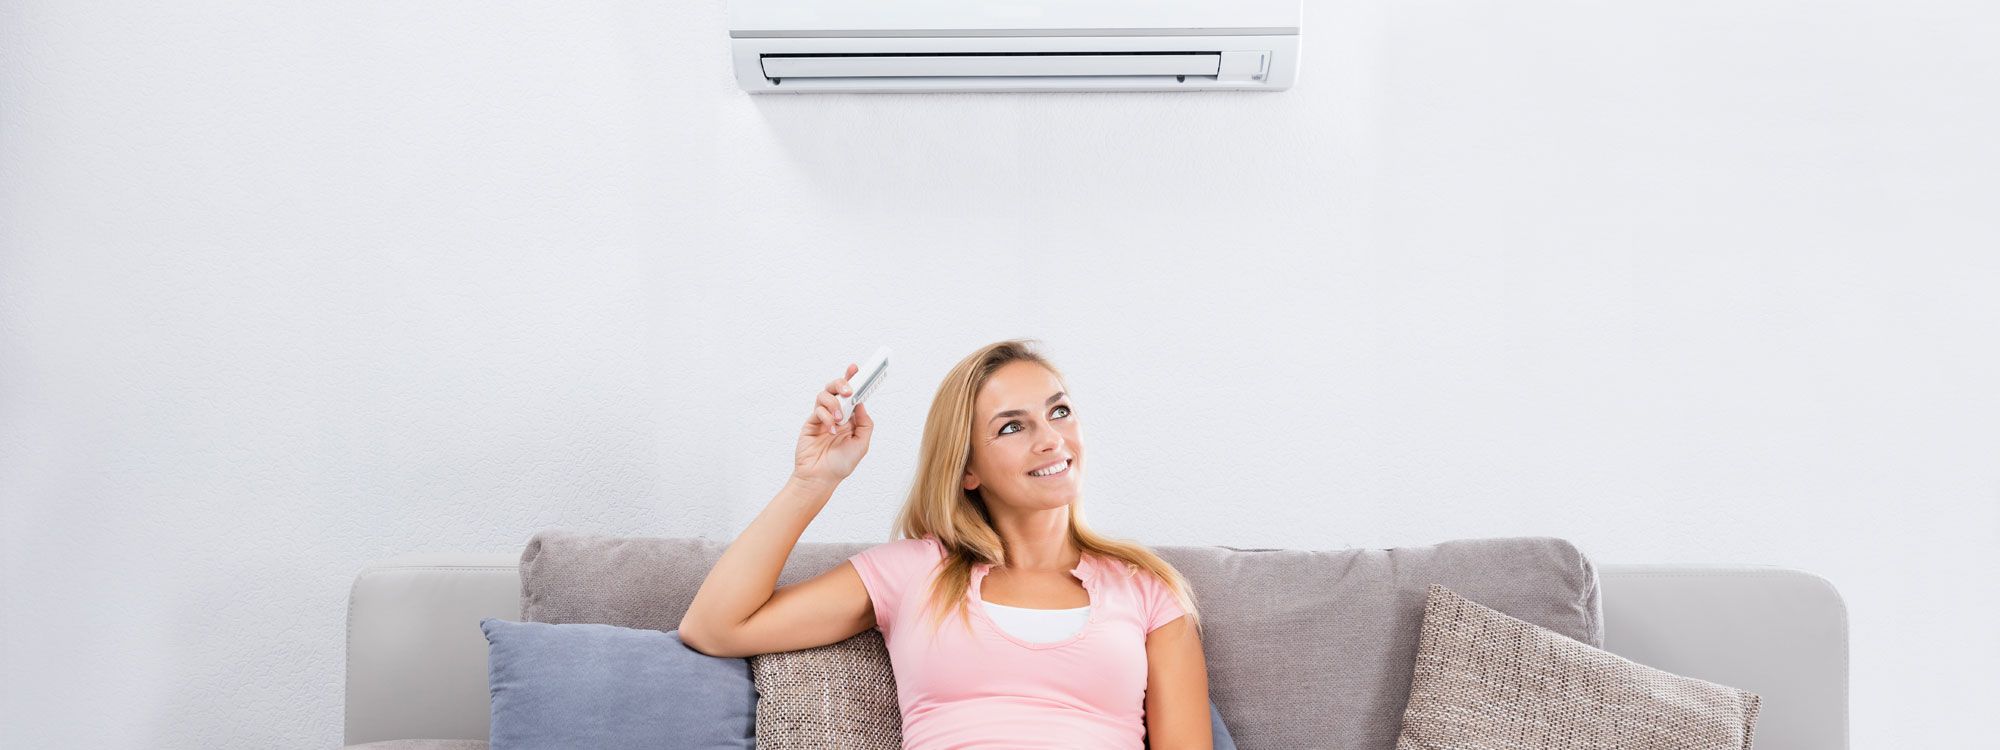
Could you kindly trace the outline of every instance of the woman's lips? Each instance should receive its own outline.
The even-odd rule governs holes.
[[[1074,459],[1070,459],[1066,464],[1062,470],[1053,474],[1044,475],[1038,476],[1032,473],[1028,474],[1032,478],[1037,478],[1048,479],[1068,476],[1074,468]]]

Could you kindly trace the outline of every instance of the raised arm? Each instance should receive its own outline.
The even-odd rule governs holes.
[[[859,368],[851,363],[843,377],[830,382],[816,395],[813,413],[801,430],[793,476],[767,506],[731,544],[709,572],[678,628],[683,644],[708,655],[737,657],[801,649],[838,642],[874,625],[872,603],[859,576],[847,562],[809,580],[774,591],[781,569],[803,532],[867,451],[873,425],[864,405],[857,406],[849,423],[839,425],[837,396],[849,394],[847,379]]]

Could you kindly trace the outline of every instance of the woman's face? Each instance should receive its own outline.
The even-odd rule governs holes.
[[[1079,424],[1061,383],[1051,371],[1031,361],[1014,361],[1000,367],[976,394],[971,461],[963,481],[965,489],[979,489],[988,503],[999,503],[1024,510],[1043,510],[1067,506],[1077,499],[1081,490],[1079,468],[1082,451]],[[1047,477],[1030,476],[1036,470],[1052,466],[1064,470]]]

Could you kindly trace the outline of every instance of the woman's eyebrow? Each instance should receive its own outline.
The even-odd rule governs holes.
[[[1025,415],[1026,411],[1016,409],[1014,410],[1008,410],[997,413],[994,417],[990,418],[988,422],[1010,416],[1020,416]],[[1045,405],[1053,405],[1065,395],[1065,392],[1057,392],[1046,400]]]

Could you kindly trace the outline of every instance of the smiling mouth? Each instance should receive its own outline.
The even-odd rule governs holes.
[[[1047,478],[1063,476],[1067,474],[1073,466],[1074,459],[1070,459],[1059,464],[1060,468],[1049,473],[1044,473],[1040,474],[1031,472],[1029,476],[1033,478]]]

